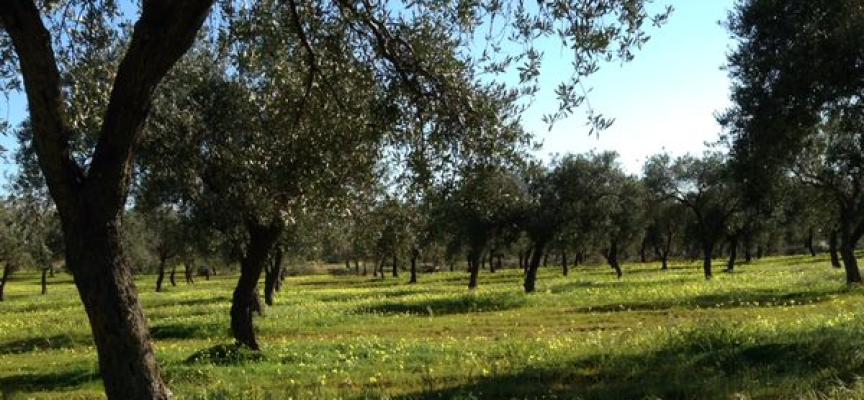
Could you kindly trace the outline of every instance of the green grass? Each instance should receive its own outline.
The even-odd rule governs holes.
[[[264,353],[254,353],[232,346],[228,331],[230,296],[236,277],[228,276],[171,287],[164,293],[152,293],[154,276],[139,277],[138,285],[164,376],[179,399],[388,398],[393,399],[565,399],[586,398],[629,399],[749,398],[864,399],[864,298],[864,289],[846,287],[842,271],[831,268],[825,258],[778,257],[740,266],[738,271],[705,282],[698,265],[674,265],[670,271],[659,271],[656,265],[624,265],[625,276],[619,281],[606,266],[579,267],[563,278],[557,268],[542,269],[536,294],[521,293],[521,272],[510,270],[481,274],[479,290],[467,292],[467,273],[422,274],[418,285],[406,285],[407,278],[311,276],[287,279],[276,305],[255,321]],[[19,275],[7,286],[7,301],[0,304],[0,399],[86,399],[103,397],[87,321],[68,275],[53,279],[47,296],[40,296],[36,275]]]

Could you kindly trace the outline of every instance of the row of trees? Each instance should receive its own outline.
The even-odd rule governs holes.
[[[478,2],[282,1],[146,0],[135,14],[114,0],[11,0],[0,2],[0,82],[5,91],[24,91],[30,115],[24,133],[59,217],[67,269],[71,272],[91,324],[106,392],[111,399],[167,399],[172,396],[161,377],[127,260],[128,250],[122,239],[124,215],[134,186],[135,204],[150,210],[166,207],[197,226],[211,227],[236,245],[232,253],[240,258],[241,274],[232,300],[232,332],[240,343],[257,349],[252,323],[258,281],[276,244],[313,214],[345,211],[344,203],[357,200],[385,161],[397,161],[405,168],[395,175],[417,183],[433,182],[474,162],[505,158],[525,134],[517,126],[521,97],[535,93],[543,57],[533,44],[538,38],[557,37],[572,53],[573,74],[557,90],[562,108],[546,117],[551,122],[566,116],[583,102],[582,79],[596,71],[601,60],[631,60],[633,51],[648,39],[643,26],[665,20],[668,10],[655,15],[646,11],[648,1],[553,1],[531,5]],[[499,72],[518,76],[518,84],[509,87],[494,81]],[[598,129],[608,124],[602,116],[590,115],[588,120]]]

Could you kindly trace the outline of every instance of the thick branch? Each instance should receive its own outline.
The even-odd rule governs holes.
[[[151,105],[153,94],[158,84],[168,71],[190,47],[214,0],[144,0],[142,16],[136,24],[129,48],[120,64],[105,115],[100,138],[95,150],[88,178],[93,184],[92,190],[105,195],[103,203],[97,205],[106,210],[116,210],[124,204],[128,189],[134,151]]]
[[[2,0],[0,4],[0,18],[3,28],[12,40],[20,65],[20,69],[24,80],[33,134],[33,138],[41,169],[44,173],[50,192],[57,202],[61,213],[65,212],[67,207],[74,198],[76,190],[82,179],[82,170],[72,159],[69,152],[68,129],[59,72],[51,43],[51,37],[44,25],[36,5],[30,0]]]

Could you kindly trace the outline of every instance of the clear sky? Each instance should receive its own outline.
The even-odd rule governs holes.
[[[542,91],[524,119],[524,123],[545,145],[538,155],[546,158],[553,153],[579,153],[591,150],[616,150],[628,172],[638,173],[646,157],[664,151],[677,155],[702,152],[705,143],[717,140],[720,129],[713,115],[729,106],[729,81],[725,71],[720,70],[732,43],[724,27],[720,25],[734,4],[734,0],[658,0],[658,4],[672,4],[675,10],[667,24],[651,32],[651,39],[631,63],[623,64],[617,63],[605,65],[587,81],[587,87],[593,88],[588,98],[595,111],[615,119],[613,126],[597,135],[589,137],[583,110],[578,111],[567,120],[556,123],[551,132],[540,119],[544,112],[557,108],[552,91],[556,85],[556,77],[566,72],[555,73],[557,65],[547,65],[548,69],[543,71]],[[547,51],[546,57],[554,56]]]
[[[589,136],[583,110],[578,110],[568,119],[557,123],[550,132],[541,119],[543,114],[558,107],[553,91],[562,76],[567,74],[566,63],[555,63],[557,48],[548,49],[541,82],[541,91],[523,119],[527,129],[534,132],[544,145],[537,155],[548,160],[550,154],[571,152],[580,153],[592,150],[616,150],[628,172],[638,173],[645,158],[656,153],[667,151],[675,155],[702,152],[705,142],[716,141],[720,129],[714,118],[714,113],[728,107],[728,78],[722,67],[731,42],[726,31],[720,24],[734,4],[734,0],[658,0],[657,5],[673,4],[675,10],[668,23],[660,29],[651,31],[652,38],[631,63],[624,64],[616,63],[605,65],[586,82],[591,90],[589,101],[595,110],[616,120],[614,125],[597,136]],[[7,118],[14,123],[20,122],[26,110],[23,96],[17,95],[6,101],[0,99],[0,118]],[[6,175],[15,167],[6,160],[1,160],[0,174]],[[9,150],[15,141],[7,135],[0,137],[0,144]],[[0,183],[6,183],[4,177],[0,177]]]

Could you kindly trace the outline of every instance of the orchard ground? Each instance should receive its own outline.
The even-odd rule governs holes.
[[[577,267],[565,278],[558,268],[542,268],[537,293],[527,295],[521,292],[522,272],[512,269],[481,273],[479,290],[468,292],[466,272],[421,273],[419,285],[407,285],[407,276],[384,278],[321,275],[287,278],[275,305],[255,320],[263,353],[238,350],[230,343],[228,313],[235,275],[222,275],[153,293],[155,276],[139,276],[137,282],[164,375],[178,399],[388,398],[392,399],[759,398],[864,399],[864,309],[864,288],[846,287],[842,270],[831,268],[826,257],[793,256],[768,258],[738,267],[736,273],[716,273],[714,280],[704,281],[699,264],[673,264],[670,270],[661,272],[656,264],[627,264],[621,280],[606,266]],[[61,274],[49,284],[49,295],[41,296],[38,276],[20,273],[7,285],[7,300],[0,304],[0,399],[80,399],[103,398],[89,326],[69,276]]]

